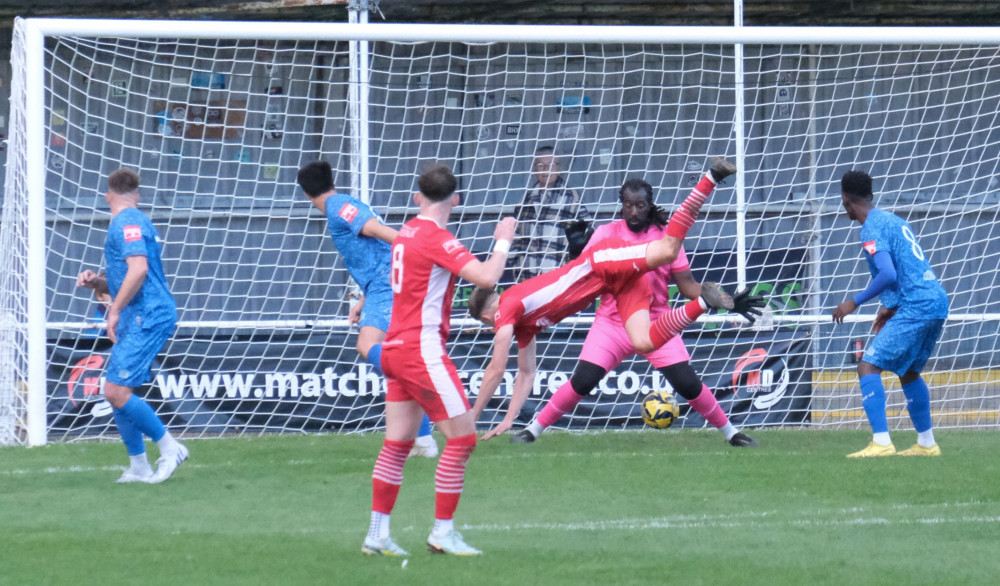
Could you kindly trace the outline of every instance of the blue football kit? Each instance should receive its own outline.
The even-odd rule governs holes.
[[[127,258],[134,256],[146,256],[148,268],[144,283],[127,306],[121,310],[117,330],[118,342],[112,349],[106,372],[107,379],[119,385],[136,387],[150,380],[150,367],[155,357],[173,331],[177,320],[176,304],[170,292],[163,269],[158,234],[148,217],[136,208],[125,208],[111,220],[105,245],[106,277],[109,291],[113,299],[117,296],[128,270]]]
[[[390,318],[393,296],[389,280],[391,247],[388,243],[373,237],[362,236],[361,231],[364,225],[373,218],[382,223],[382,218],[368,205],[353,197],[343,194],[334,194],[326,200],[325,208],[329,232],[351,277],[357,282],[365,296],[365,302],[360,319],[360,327],[370,326],[387,332]]]
[[[896,282],[882,290],[879,295],[884,307],[898,310],[873,340],[863,358],[866,362],[901,375],[909,371],[919,372],[923,369],[940,334],[948,311],[948,298],[929,263],[912,230],[905,220],[891,213],[872,207],[867,216],[860,233],[866,260],[874,278],[879,274],[875,255],[887,253],[895,272]]]

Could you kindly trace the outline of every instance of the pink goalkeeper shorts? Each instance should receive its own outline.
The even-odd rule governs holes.
[[[624,326],[609,319],[598,316],[593,323],[585,341],[580,355],[580,359],[597,365],[609,371],[615,368],[626,358],[636,353]],[[690,360],[690,356],[679,334],[669,340],[661,347],[643,356],[656,368],[667,366]]]

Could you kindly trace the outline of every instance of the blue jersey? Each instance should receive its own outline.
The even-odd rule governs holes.
[[[872,207],[861,228],[860,235],[869,269],[873,276],[878,273],[872,258],[879,251],[888,251],[897,274],[897,286],[884,290],[880,295],[883,305],[888,308],[898,308],[897,315],[919,319],[944,319],[948,313],[948,299],[944,291],[909,225],[901,218],[889,212]]]
[[[348,195],[334,194],[326,200],[325,207],[330,235],[343,260],[348,271],[367,297],[371,287],[389,287],[389,276],[391,248],[388,243],[373,237],[364,236],[360,233],[364,225],[373,218],[382,223],[382,218],[368,205]]]
[[[147,274],[140,289],[120,314],[119,331],[127,331],[137,327],[173,327],[177,319],[176,304],[169,290],[161,262],[161,250],[157,233],[151,221],[136,208],[126,208],[111,219],[105,245],[106,275],[109,291],[113,299],[117,296],[127,272],[128,266],[125,259],[132,256],[145,256],[148,264]]]

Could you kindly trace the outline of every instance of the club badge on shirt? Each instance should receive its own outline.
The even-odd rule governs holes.
[[[123,235],[125,242],[132,242],[141,240],[142,236],[141,227],[137,225],[128,225],[123,227]]]
[[[354,218],[355,218],[359,211],[356,207],[349,203],[345,203],[342,207],[338,213],[338,215],[348,223],[352,222]]]
[[[874,240],[863,243],[863,247],[868,254],[872,256],[877,252],[876,243]]]

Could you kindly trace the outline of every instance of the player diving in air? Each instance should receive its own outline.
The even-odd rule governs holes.
[[[502,380],[512,340],[518,341],[518,372],[515,378],[514,389],[505,420],[483,437],[489,438],[509,430],[533,385],[535,369],[535,337],[539,332],[586,307],[601,294],[613,299],[625,333],[618,340],[632,352],[650,354],[662,347],[710,307],[734,310],[752,321],[764,302],[745,291],[734,300],[713,283],[703,283],[691,302],[678,309],[659,308],[656,319],[650,320],[650,281],[645,273],[671,266],[683,252],[681,244],[702,206],[719,181],[735,172],[735,166],[717,157],[709,170],[654,240],[610,238],[592,242],[582,256],[558,268],[513,286],[501,295],[490,289],[476,289],[469,300],[470,315],[495,329],[493,357],[486,369],[474,409],[478,417]],[[577,404],[599,381],[603,374],[591,380],[588,371],[586,379],[576,375],[559,389],[529,427],[513,437],[512,441],[531,442],[548,426]],[[733,428],[728,440],[741,435],[740,441],[750,446],[753,441]],[[698,404],[708,406],[709,400]]]

